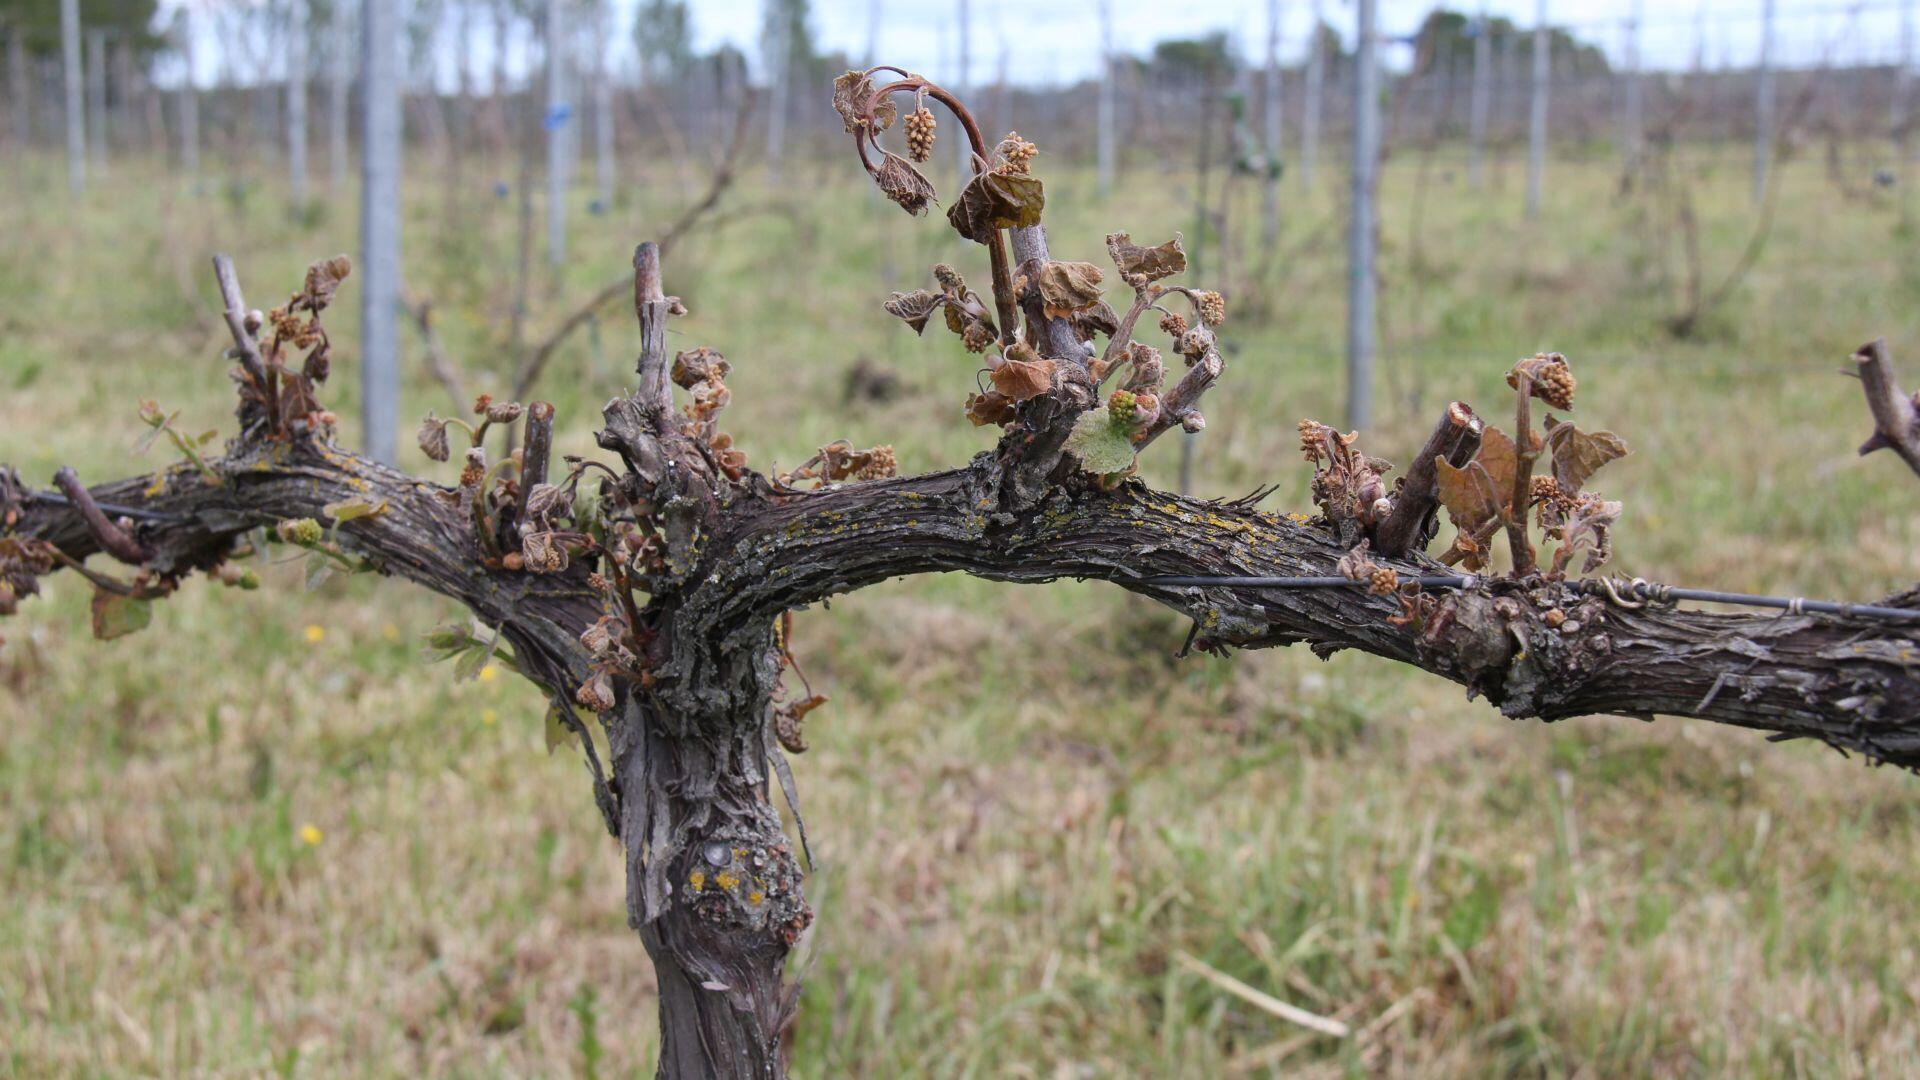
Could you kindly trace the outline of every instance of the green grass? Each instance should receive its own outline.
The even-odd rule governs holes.
[[[1512,724],[1444,684],[1366,657],[1283,651],[1172,661],[1186,627],[1162,610],[1088,583],[1018,589],[943,576],[882,586],[798,616],[798,650],[832,704],[809,717],[810,752],[795,761],[819,864],[808,885],[820,917],[792,966],[805,980],[795,1071],[808,1076],[1294,1073],[1888,1075],[1920,1069],[1920,880],[1913,781],[1814,750],[1679,721]],[[65,576],[0,631],[0,1074],[619,1075],[648,1067],[655,1040],[651,973],[623,918],[620,859],[598,823],[579,761],[544,754],[538,692],[507,677],[461,685],[419,658],[419,635],[453,610],[431,596],[360,578],[306,593],[291,563],[250,594],[191,582],[139,636],[91,643],[82,582]],[[1537,348],[1567,352],[1581,377],[1580,421],[1618,430],[1636,450],[1600,481],[1625,506],[1618,566],[1652,578],[1736,589],[1869,598],[1912,583],[1920,504],[1897,461],[1852,456],[1868,424],[1856,384],[1835,374],[1855,344],[1884,333],[1898,357],[1920,353],[1920,265],[1895,206],[1843,202],[1811,163],[1787,167],[1780,224],[1761,265],[1691,342],[1665,336],[1682,269],[1677,236],[1654,198],[1619,199],[1607,169],[1558,166],[1541,223],[1519,220],[1516,173],[1480,197],[1411,159],[1388,167],[1383,195],[1383,353],[1371,450],[1403,462],[1450,397],[1504,417],[1506,367]],[[95,481],[164,464],[165,450],[132,457],[139,397],[179,410],[189,433],[232,423],[207,255],[234,253],[253,304],[277,302],[310,259],[355,247],[351,212],[289,213],[270,184],[191,197],[129,162],[73,209],[50,161],[33,161],[0,213],[0,456],[38,483],[64,462]],[[942,336],[918,340],[878,310],[887,288],[912,288],[939,259],[985,281],[979,250],[883,204],[838,160],[792,167],[780,193],[751,176],[729,195],[724,223],[690,237],[668,260],[667,285],[691,307],[676,342],[717,346],[735,362],[727,426],[758,467],[794,464],[833,438],[896,445],[904,470],[958,463],[990,443],[960,415],[976,362]],[[1231,496],[1277,481],[1271,508],[1307,505],[1294,422],[1341,419],[1343,245],[1331,180],[1321,196],[1291,195],[1281,250],[1260,279],[1254,189],[1236,203],[1228,372],[1195,452],[1199,493]],[[410,192],[408,283],[431,298],[476,390],[501,388],[515,215],[484,188],[452,202],[426,178]],[[1141,163],[1104,205],[1083,171],[1047,170],[1054,255],[1100,261],[1108,229],[1153,242],[1191,224],[1191,174]],[[617,273],[686,196],[659,166],[601,220],[578,215],[566,280],[535,282],[537,337],[572,297]],[[541,393],[559,406],[562,449],[588,453],[600,404],[625,383],[636,335],[618,307],[559,357]],[[1744,172],[1732,156],[1694,177],[1710,278],[1732,262],[1749,227]],[[1366,1033],[1346,1045],[1311,1039],[1189,972],[1181,954]],[[353,282],[333,324],[337,378],[324,396],[356,434]],[[863,356],[899,372],[906,391],[887,403],[842,401],[844,371]],[[449,409],[409,337],[405,416]],[[1168,439],[1143,464],[1154,483],[1171,484],[1179,449]],[[406,467],[451,478],[408,446]]]

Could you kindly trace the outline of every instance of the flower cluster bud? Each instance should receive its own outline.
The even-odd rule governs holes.
[[[1507,382],[1510,387],[1518,388],[1522,377],[1530,379],[1530,393],[1552,407],[1571,411],[1577,382],[1563,354],[1555,353],[1542,353],[1521,361],[1508,373]]]
[[[905,117],[904,125],[910,157],[913,161],[924,163],[930,159],[935,139],[936,119],[933,113],[923,105]]]
[[[282,541],[304,547],[320,543],[324,535],[324,531],[317,521],[311,518],[281,520],[276,526],[276,532]]]
[[[1013,174],[1028,174],[1031,170],[1031,162],[1037,153],[1037,145],[1021,138],[1017,132],[1010,131],[1008,135],[1002,140],[997,149],[1003,162],[1002,171]]]

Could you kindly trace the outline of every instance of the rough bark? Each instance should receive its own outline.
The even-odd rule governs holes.
[[[1597,713],[1691,717],[1822,741],[1907,767],[1920,766],[1920,627],[1865,619],[1623,607],[1557,584],[1482,579],[1472,588],[1439,597],[1424,626],[1393,624],[1400,601],[1359,591],[1153,586],[1143,577],[1206,574],[1299,576],[1332,574],[1345,551],[1327,528],[1225,502],[1203,502],[1130,484],[1109,492],[1088,484],[1062,485],[1025,512],[1005,512],[996,498],[1005,466],[989,452],[964,469],[834,487],[815,493],[740,495],[674,607],[654,694],[677,708],[654,719],[671,733],[723,732],[749,720],[770,689],[775,663],[765,656],[742,666],[731,657],[771,652],[771,622],[782,612],[901,575],[956,571],[1015,584],[1070,578],[1107,580],[1194,617],[1200,647],[1257,647],[1303,643],[1323,655],[1350,648],[1419,667],[1485,696],[1509,716],[1551,720]],[[472,533],[449,490],[337,450],[281,448],[269,456],[215,459],[226,485],[212,487],[188,466],[90,489],[98,501],[175,517],[135,524],[157,570],[172,572],[208,565],[245,531],[292,517],[317,516],[326,503],[365,494],[390,502],[389,511],[341,525],[341,541],[380,569],[456,599],[536,658],[536,673],[577,680],[584,669],[576,638],[600,614],[596,599],[576,577],[485,571],[466,556]],[[77,559],[100,549],[78,509],[34,499],[25,503],[13,534],[46,539]],[[1382,561],[1405,576],[1436,571],[1423,559]],[[1566,617],[1556,629],[1545,622],[1554,609]],[[1911,593],[1893,604],[1919,607]]]

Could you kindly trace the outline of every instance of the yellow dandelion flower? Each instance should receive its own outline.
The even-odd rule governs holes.
[[[486,709],[482,711],[480,719],[483,726],[492,727],[497,721],[497,712],[493,709]]]
[[[308,624],[304,630],[304,636],[306,641],[311,644],[317,644],[324,640],[326,631],[322,626],[315,624]]]
[[[391,641],[399,641],[401,636],[399,628],[394,623],[387,623],[383,625],[382,632],[386,640]]]
[[[310,823],[302,826],[299,831],[300,841],[310,847],[316,847],[324,840],[324,835],[321,829]]]
[[[482,667],[477,674],[477,677],[480,682],[484,683],[493,681],[497,675],[497,668],[493,665],[489,664]]]

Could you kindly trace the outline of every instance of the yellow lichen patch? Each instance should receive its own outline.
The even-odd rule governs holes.
[[[737,875],[729,871],[722,871],[715,876],[714,881],[716,886],[724,890],[730,891],[739,885],[740,879]]]
[[[699,870],[695,870],[690,874],[688,879],[690,888],[695,892],[702,891],[704,887],[706,876],[704,872]]]
[[[747,898],[749,905],[757,906],[765,902],[765,893],[758,891],[750,892]]]

